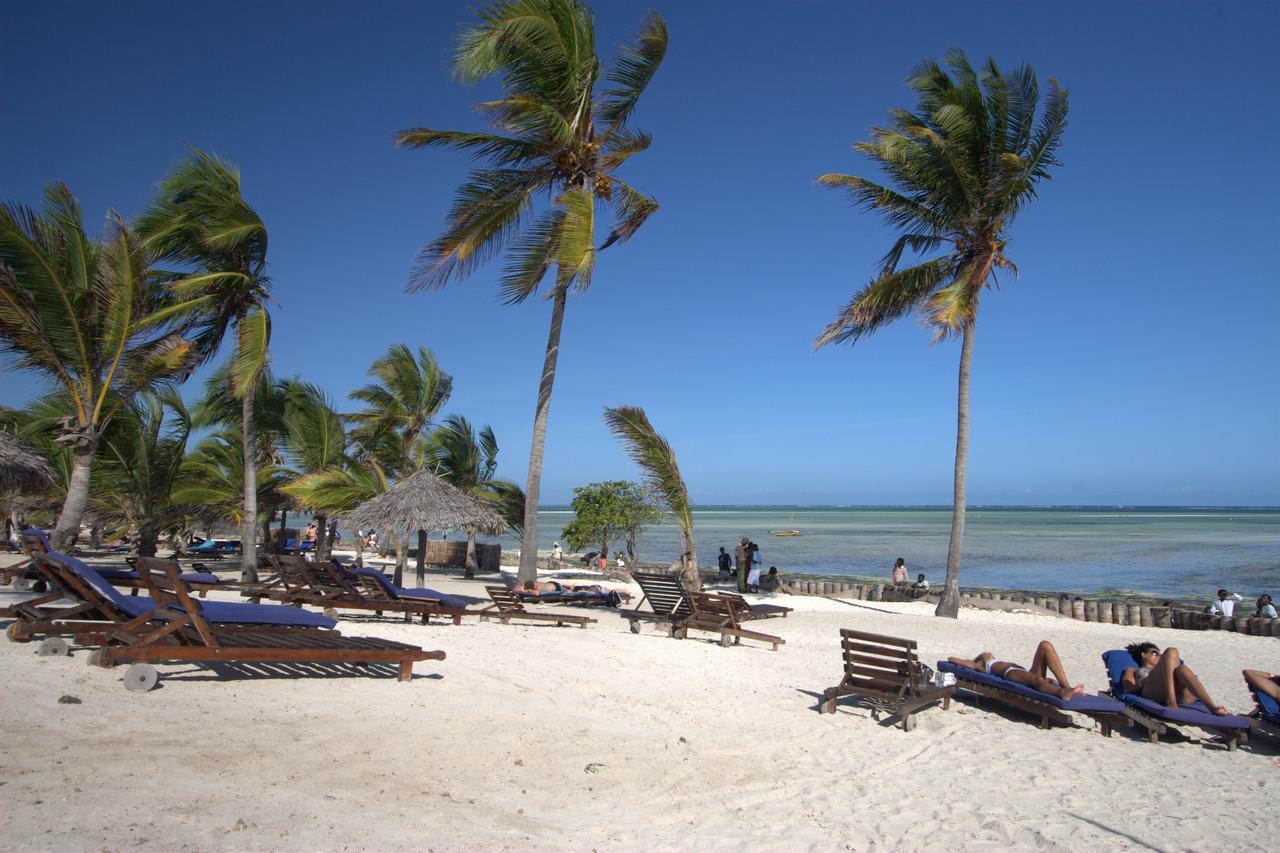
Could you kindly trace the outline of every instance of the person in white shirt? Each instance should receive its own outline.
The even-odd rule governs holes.
[[[553,546],[551,550],[551,560],[558,562],[563,559],[563,552],[559,542],[553,542]]]
[[[1239,594],[1235,594],[1226,589],[1220,589],[1218,592],[1218,600],[1210,604],[1209,613],[1219,614],[1225,619],[1233,618],[1235,603],[1244,600]]]

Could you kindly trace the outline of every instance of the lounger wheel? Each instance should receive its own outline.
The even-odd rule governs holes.
[[[30,581],[28,579],[19,577],[14,579],[12,582],[13,589],[17,591],[26,591],[30,589],[31,585]]]
[[[11,641],[21,643],[30,642],[31,638],[20,633],[22,622],[14,621],[6,629],[6,636]]]
[[[732,638],[726,634],[722,634],[719,641],[719,645],[726,648],[732,645]]]
[[[338,619],[338,613],[336,609],[332,607],[327,607],[323,609],[323,615],[331,619]]]
[[[115,666],[115,662],[108,660],[104,655],[102,649],[98,649],[91,653],[87,660],[87,665],[109,669]]]
[[[40,593],[47,592],[49,588],[47,582],[43,579],[38,579],[32,582],[30,587],[31,591]]]
[[[904,732],[909,732],[915,729],[916,723],[915,719],[910,715],[908,715],[903,717],[902,723]]]
[[[46,637],[39,645],[37,651],[37,655],[44,657],[56,656],[57,657],[64,657],[68,655],[69,651],[69,645],[64,639],[57,637]]]
[[[639,622],[635,620],[630,620],[630,631],[634,634],[639,634],[641,630]]]
[[[153,688],[159,680],[159,675],[154,666],[144,663],[135,663],[129,667],[124,676],[124,684],[128,690],[136,692],[146,692]]]

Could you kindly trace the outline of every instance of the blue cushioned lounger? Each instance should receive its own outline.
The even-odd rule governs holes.
[[[1155,743],[1166,728],[1162,723],[1167,722],[1198,727],[1218,732],[1226,738],[1229,751],[1233,750],[1249,730],[1249,719],[1238,715],[1218,716],[1199,701],[1181,705],[1175,710],[1162,704],[1138,695],[1125,692],[1122,682],[1124,671],[1137,665],[1126,649],[1105,651],[1102,656],[1108,674],[1112,695],[1126,705],[1126,714],[1148,729],[1150,740]]]
[[[958,687],[972,693],[989,697],[1041,717],[1041,727],[1048,728],[1052,722],[1067,723],[1069,719],[1060,714],[1054,713],[1052,709],[1084,714],[1097,720],[1105,737],[1110,735],[1111,725],[1124,717],[1124,705],[1112,698],[1100,696],[1082,695],[1066,700],[1056,695],[1042,692],[1023,684],[992,674],[953,664],[945,660],[937,662],[937,670],[955,675]]]
[[[410,598],[427,599],[438,601],[443,607],[465,609],[468,603],[464,599],[427,588],[419,588],[407,589],[398,587],[389,581],[384,574],[374,569],[364,568],[358,568],[354,570],[354,575],[372,578],[391,599]]]
[[[1258,706],[1250,716],[1253,730],[1276,737],[1280,737],[1280,703],[1271,697],[1254,689],[1252,685],[1248,686]],[[1280,676],[1271,680],[1280,685]]]

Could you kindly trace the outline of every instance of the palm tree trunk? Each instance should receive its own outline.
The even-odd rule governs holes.
[[[468,532],[467,537],[464,576],[469,579],[474,577],[478,567],[474,533]]]
[[[324,561],[327,557],[327,538],[328,528],[326,515],[316,515],[317,527],[317,537],[315,541],[314,558],[317,561]]]
[[[65,500],[51,538],[53,549],[60,552],[68,552],[78,535],[82,518],[86,509],[89,495],[91,464],[96,451],[97,443],[96,434],[92,440],[77,441],[73,451],[72,466]]]
[[[559,284],[554,293],[551,323],[535,413],[527,482],[521,554],[517,577],[517,586],[537,579],[538,509],[543,456],[549,407],[554,382],[567,294],[567,285]]]
[[[696,547],[690,531],[682,531],[683,546],[684,550],[683,556],[684,568],[682,574],[682,582],[686,589],[697,591],[702,589],[701,577],[697,567]]]
[[[157,552],[158,538],[158,531],[155,521],[150,518],[144,518],[139,523],[138,540],[136,548],[138,556],[155,557]]]
[[[420,587],[425,581],[425,565],[427,545],[427,531],[420,529],[417,533],[417,544],[418,552],[416,562],[416,572],[418,581]]]
[[[395,586],[400,587],[403,585],[403,580],[404,572],[407,566],[408,543],[408,531],[395,530],[392,534],[395,542],[396,556],[396,566],[394,573],[393,582]]]
[[[242,539],[242,580],[248,582],[258,582],[257,563],[258,558],[256,545],[257,533],[256,452],[255,432],[253,418],[256,380],[247,388],[242,401],[242,423],[244,490],[244,510],[241,533]]]
[[[935,616],[958,618],[959,602],[958,580],[965,525],[967,461],[969,438],[969,398],[970,368],[973,346],[974,321],[970,320],[964,330],[958,380],[957,434],[954,475],[953,516],[947,560],[947,573],[943,594],[935,611]]]

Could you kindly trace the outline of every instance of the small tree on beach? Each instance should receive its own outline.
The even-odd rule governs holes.
[[[661,521],[663,516],[661,509],[654,505],[647,490],[640,484],[627,481],[606,481],[575,488],[571,507],[575,517],[560,533],[571,552],[598,545],[601,553],[607,552],[610,541],[622,536],[627,550],[629,564],[634,564],[638,557],[637,540],[645,528]]]
[[[152,271],[153,252],[116,214],[109,215],[105,235],[95,242],[85,233],[79,204],[64,184],[48,186],[41,212],[17,205],[0,205],[0,351],[9,366],[33,371],[57,386],[70,410],[56,431],[56,443],[70,451],[70,469],[65,496],[51,539],[54,548],[65,551],[76,538],[89,501],[91,469],[105,428],[140,392],[188,372],[194,364],[194,342],[170,326],[173,316],[162,279]]]
[[[1051,78],[1038,123],[1035,115],[1040,98],[1036,75],[1028,65],[1003,75],[992,58],[976,71],[961,50],[951,50],[944,59],[952,74],[930,60],[918,66],[906,82],[918,95],[917,111],[892,110],[890,127],[872,127],[870,141],[855,144],[855,150],[868,156],[888,177],[887,185],[839,173],[819,177],[824,186],[846,190],[858,206],[879,212],[901,233],[881,262],[880,272],[844,307],[816,340],[815,349],[834,342],[853,343],[905,315],[916,314],[933,329],[935,341],[961,337],[952,522],[945,589],[935,614],[955,618],[959,608],[958,580],[965,521],[965,493],[969,431],[969,379],[979,295],[994,282],[996,269],[1017,272],[1006,252],[1008,230],[1018,213],[1036,197],[1037,183],[1049,177],[1067,120],[1068,94]],[[926,255],[945,246],[947,253],[902,268],[903,254]]]
[[[242,577],[253,582],[257,579],[256,533],[257,489],[254,395],[269,358],[271,323],[267,308],[270,280],[267,274],[268,233],[265,224],[243,196],[239,171],[233,164],[199,150],[165,177],[150,207],[138,221],[138,230],[146,237],[147,245],[163,258],[195,272],[171,286],[179,303],[177,309],[199,325],[196,338],[203,358],[212,358],[232,326],[236,333],[236,349],[229,366],[230,388],[241,408],[240,415],[244,506],[242,514]]]
[[[500,99],[479,105],[499,133],[444,131],[417,127],[397,134],[398,144],[416,149],[440,145],[470,152],[486,163],[459,188],[442,234],[420,252],[409,290],[437,289],[469,275],[482,262],[512,245],[500,292],[505,303],[521,303],[536,293],[547,272],[554,269],[550,329],[535,407],[518,582],[536,579],[537,516],[545,434],[567,295],[588,290],[598,252],[631,237],[658,207],[655,200],[615,177],[615,169],[650,145],[650,135],[627,127],[627,122],[663,59],[667,44],[666,24],[656,13],[648,13],[632,45],[624,46],[604,78],[608,87],[597,91],[602,66],[596,52],[593,14],[583,0],[510,0],[481,8],[478,22],[462,31],[454,59],[455,74],[468,83],[499,74],[505,89]],[[604,241],[597,246],[595,222],[598,206],[612,205],[615,225]],[[531,214],[534,196],[546,193],[551,207],[534,218]]]
[[[604,409],[604,419],[611,432],[616,436],[647,477],[648,485],[672,514],[681,532],[682,552],[679,560],[686,589],[702,589],[692,528],[692,504],[678,466],[676,456],[666,439],[655,430],[643,410],[637,407],[622,406]]]

